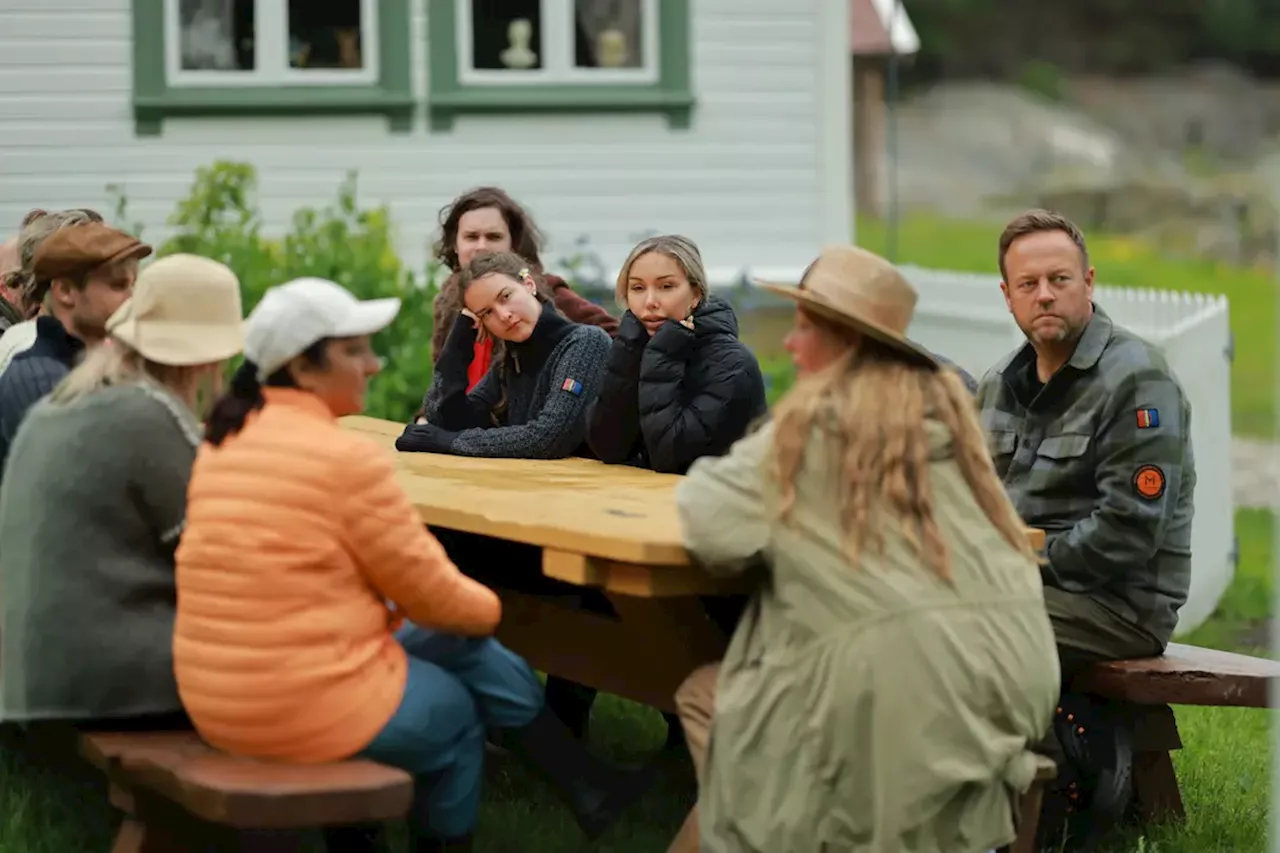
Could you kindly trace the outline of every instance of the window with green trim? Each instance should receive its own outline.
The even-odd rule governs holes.
[[[139,135],[156,135],[167,116],[359,113],[385,113],[395,129],[406,130],[411,126],[413,109],[408,0],[134,0],[134,111]]]
[[[690,0],[428,0],[429,115],[434,129],[448,129],[457,115],[470,113],[644,111],[665,113],[673,127],[687,127],[694,102],[690,82]]]

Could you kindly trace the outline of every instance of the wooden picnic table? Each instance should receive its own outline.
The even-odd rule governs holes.
[[[671,712],[675,690],[694,668],[723,657],[727,638],[707,616],[699,597],[749,591],[748,579],[716,579],[692,564],[680,540],[674,495],[680,477],[585,459],[541,460],[489,459],[422,453],[398,453],[399,481],[427,525],[541,547],[543,575],[578,586],[599,588],[617,616],[593,613],[562,602],[496,587],[505,609],[497,637],[540,670]],[[343,426],[365,434],[391,450],[404,425],[356,415],[342,420]]]
[[[399,481],[427,525],[541,547],[543,575],[578,586],[600,588],[617,614],[613,618],[498,587],[505,611],[497,637],[538,669],[665,710],[674,711],[674,691],[694,668],[722,658],[728,638],[707,616],[699,597],[748,592],[752,578],[716,579],[692,563],[681,541],[674,491],[681,477],[624,466],[609,466],[589,459],[537,460],[489,459],[421,453],[397,453]],[[362,432],[392,451],[403,424],[360,416],[343,418],[343,427]],[[1034,547],[1043,546],[1043,532],[1028,530]]]

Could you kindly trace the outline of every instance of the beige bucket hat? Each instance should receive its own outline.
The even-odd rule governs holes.
[[[794,300],[807,310],[867,335],[899,352],[909,360],[937,369],[939,364],[933,355],[906,337],[918,298],[916,291],[892,263],[869,251],[852,245],[831,245],[824,248],[818,258],[808,266],[797,285],[758,280],[754,283],[767,290]]]
[[[171,366],[189,366],[218,362],[236,355],[243,349],[243,319],[240,286],[237,276],[225,265],[213,260],[189,254],[175,254],[157,260],[139,273],[132,296],[107,320],[108,333],[136,350],[148,360]]]

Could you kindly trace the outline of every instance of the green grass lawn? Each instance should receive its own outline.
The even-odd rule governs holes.
[[[1235,359],[1232,370],[1232,409],[1234,433],[1268,437],[1275,434],[1276,338],[1277,323],[1276,276],[1269,270],[1242,269],[1218,263],[1167,257],[1136,240],[1090,233],[1087,237],[1098,284],[1225,295],[1230,299],[1230,319],[1235,338]],[[992,275],[992,288],[998,287],[997,242],[1003,222],[983,223],[920,216],[906,218],[899,227],[896,262],[943,269],[986,273]],[[863,221],[858,225],[857,242],[873,251],[886,252],[887,235],[882,223]]]
[[[665,850],[695,793],[692,773],[683,755],[659,754],[666,729],[658,713],[614,697],[602,696],[596,708],[593,726],[594,745],[615,758],[635,760],[658,754],[663,781],[613,830],[593,846],[582,840],[568,815],[540,782],[511,760],[492,761],[489,768],[477,847],[483,853],[567,853],[580,850],[645,853]],[[1187,824],[1119,837],[1106,853],[1213,853],[1250,853],[1264,850],[1270,789],[1269,712],[1260,710],[1177,708],[1177,719],[1186,748],[1175,756],[1188,813]],[[0,748],[0,853],[95,853],[108,850],[114,823],[101,781],[89,772],[65,769],[55,772],[19,750]],[[1239,573],[1213,620],[1185,639],[1195,644],[1265,653],[1262,626],[1271,607],[1272,516],[1266,511],[1241,510],[1235,519],[1242,549]]]

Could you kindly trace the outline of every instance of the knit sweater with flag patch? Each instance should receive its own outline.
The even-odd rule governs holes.
[[[435,375],[422,405],[428,424],[407,426],[395,446],[400,450],[495,458],[550,459],[574,455],[584,451],[587,408],[599,393],[605,360],[612,339],[600,327],[574,324],[547,303],[528,341],[507,344],[502,361],[495,361],[484,378],[467,393],[467,367],[474,351],[475,331],[470,320],[462,315],[456,320],[435,367]],[[506,386],[506,408],[495,424],[494,411]]]

